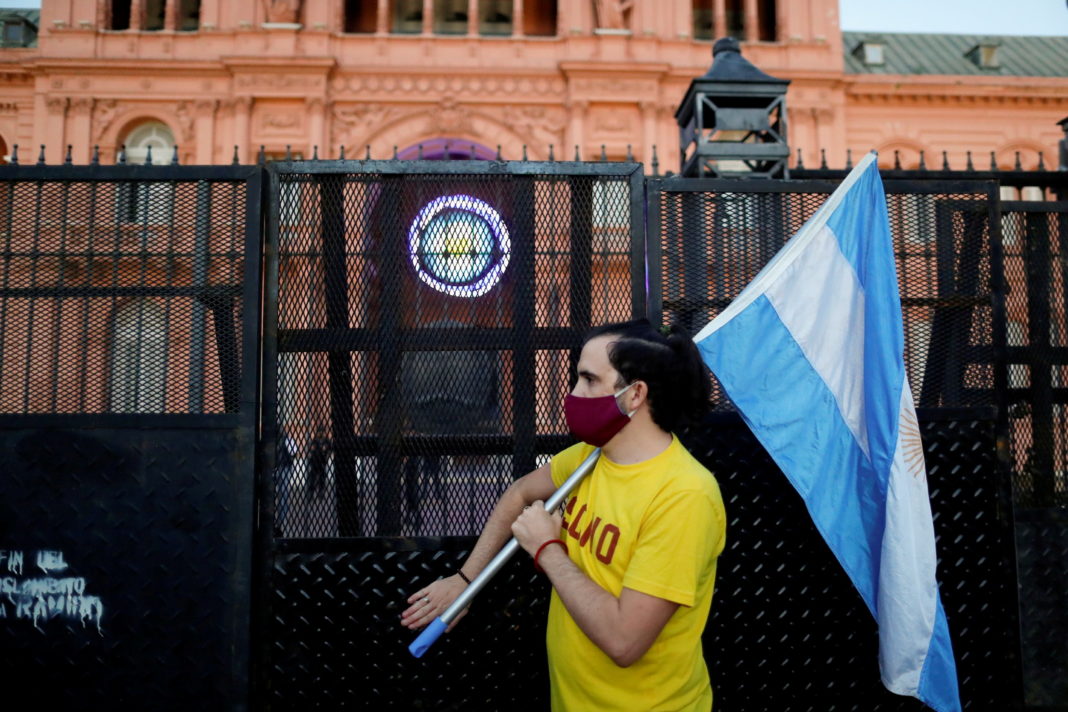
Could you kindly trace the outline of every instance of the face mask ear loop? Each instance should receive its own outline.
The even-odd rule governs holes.
[[[634,381],[629,384],[614,394],[614,397],[617,398],[628,390],[638,382]],[[632,416],[637,412],[637,408],[627,413],[625,413],[628,418],[632,418]],[[619,412],[624,412],[621,407]],[[617,408],[618,406],[618,400],[617,402]]]

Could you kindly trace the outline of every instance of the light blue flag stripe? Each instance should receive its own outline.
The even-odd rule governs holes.
[[[817,526],[880,625],[880,671],[888,690],[917,697],[940,712],[956,712],[960,707],[948,628],[935,581],[934,539],[919,430],[904,369],[902,320],[885,200],[873,153],[866,157],[793,239],[778,253],[734,302],[695,338],[703,356],[759,440],[801,494]]]
[[[883,516],[882,498],[871,465],[839,413],[835,398],[810,364],[768,300],[762,296],[711,336],[696,344],[707,364],[715,364],[714,372],[749,427],[804,499],[817,527],[859,591],[874,616],[878,566],[872,564],[879,557]],[[783,394],[772,404],[765,402],[767,387]],[[756,384],[751,388],[734,386],[752,382],[754,375],[776,383]],[[834,478],[824,478],[826,471],[840,474]]]

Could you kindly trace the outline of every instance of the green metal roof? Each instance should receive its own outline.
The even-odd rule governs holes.
[[[39,26],[40,13],[40,9],[5,8],[0,6],[0,20],[9,19],[16,19],[16,18],[28,20],[35,28]]]
[[[1068,77],[1068,37],[1032,37],[979,35],[842,32],[846,73],[910,75],[923,74],[946,75],[970,75]],[[999,66],[995,68],[980,67],[968,56],[972,49],[981,44],[994,44],[998,46],[997,57]],[[866,65],[857,51],[858,46],[867,41],[883,44],[884,65]]]

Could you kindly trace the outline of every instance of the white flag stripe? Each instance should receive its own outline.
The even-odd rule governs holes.
[[[865,401],[863,389],[864,339],[864,293],[852,266],[841,252],[837,238],[825,224],[813,235],[807,249],[781,271],[776,281],[767,288],[766,295],[785,326],[833,395],[844,421],[866,456],[870,457],[865,419]]]
[[[919,443],[910,441],[909,433],[915,426],[915,410],[910,387],[906,377],[901,394],[898,442],[889,476],[886,509],[886,518],[880,565],[880,582],[877,608],[880,631],[880,669],[884,686],[896,693],[916,696],[919,690],[920,676],[934,627],[937,595],[935,543],[926,477],[916,474],[913,463]]]
[[[877,159],[875,152],[870,152],[861,160],[836,189],[799,230],[759,272],[756,276],[730,304],[727,308],[702,329],[692,338],[696,343],[701,341],[747,307],[757,298],[763,294],[767,286],[778,278],[778,274],[789,266],[805,249],[812,235],[826,224],[827,220],[845,197],[852,186],[862,176],[869,165]]]

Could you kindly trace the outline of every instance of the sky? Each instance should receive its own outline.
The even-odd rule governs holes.
[[[1068,0],[922,0],[839,0],[841,27],[847,31],[955,33],[964,34],[1041,35],[1068,36]],[[0,0],[0,7],[40,8],[40,0]]]

